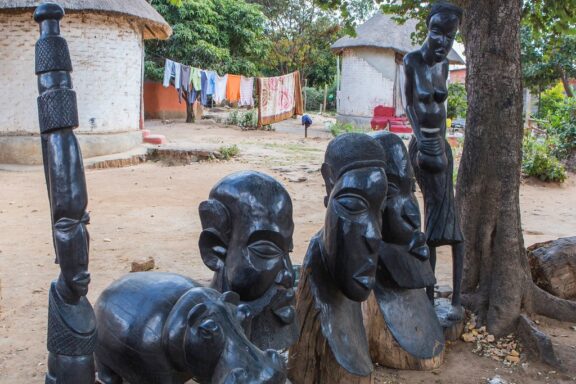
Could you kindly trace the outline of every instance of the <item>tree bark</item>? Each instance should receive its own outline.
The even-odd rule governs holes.
[[[571,85],[570,84],[568,76],[565,71],[561,69],[561,78],[565,91],[566,95],[571,98],[574,97],[574,93]]]
[[[459,1],[464,7],[462,33],[466,44],[468,107],[465,144],[458,176],[456,199],[466,243],[466,255],[463,284],[463,303],[476,312],[492,334],[505,335],[515,330],[522,310],[551,315],[557,308],[565,320],[576,321],[576,303],[559,299],[555,300],[536,289],[532,282],[522,235],[519,198],[522,140],[522,84],[520,54],[520,32],[521,2],[517,0],[496,1],[492,0]]]

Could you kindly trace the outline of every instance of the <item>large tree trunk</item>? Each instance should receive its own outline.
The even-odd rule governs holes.
[[[532,282],[522,235],[519,200],[522,136],[522,87],[520,53],[520,36],[521,0],[468,0],[460,2],[465,10],[462,31],[466,46],[467,62],[467,77],[466,84],[469,102],[464,150],[459,170],[456,197],[466,243],[466,257],[464,270],[463,293],[464,304],[473,309],[487,325],[490,332],[497,335],[503,335],[515,330],[522,310],[551,315],[562,320],[576,321],[576,303],[554,298],[535,287]]]

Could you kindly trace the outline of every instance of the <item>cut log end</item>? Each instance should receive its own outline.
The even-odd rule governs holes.
[[[322,334],[319,311],[315,309],[314,300],[310,288],[309,269],[303,269],[298,291],[298,297],[296,309],[297,315],[300,322],[300,337],[297,343],[290,348],[288,364],[288,377],[293,384],[321,384],[325,383],[336,384],[370,384],[374,382],[371,376],[363,377],[353,375],[343,368],[336,360],[326,339]]]
[[[372,293],[367,302],[363,304],[363,315],[370,347],[370,354],[374,362],[381,366],[395,369],[424,371],[436,369],[441,366],[444,360],[444,349],[437,355],[429,359],[420,359],[412,355],[406,351],[398,344],[387,325],[380,311],[379,304]]]

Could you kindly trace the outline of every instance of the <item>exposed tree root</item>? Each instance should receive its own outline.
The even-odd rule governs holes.
[[[533,321],[525,314],[521,314],[518,323],[517,334],[521,340],[524,347],[528,354],[553,367],[559,369],[563,369],[562,363],[555,353],[550,337],[539,329]]]
[[[536,284],[532,283],[531,288],[531,302],[527,303],[530,311],[541,315],[561,321],[576,322],[576,301],[573,301],[559,298],[545,291],[537,286]]]

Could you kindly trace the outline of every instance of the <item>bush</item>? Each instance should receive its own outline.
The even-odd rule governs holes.
[[[323,91],[313,88],[309,87],[305,87],[304,90],[306,97],[306,111],[319,111],[320,106],[323,102]]]
[[[257,128],[258,118],[257,110],[253,109],[244,113],[239,115],[238,120],[238,124],[241,128],[246,129],[253,129]]]
[[[538,138],[530,136],[525,136],[523,144],[523,149],[522,170],[525,175],[539,178],[540,180],[545,181],[564,182],[567,177],[565,168],[553,154],[555,146],[553,138]]]
[[[549,116],[554,114],[557,108],[558,104],[562,103],[565,98],[563,85],[560,83],[555,86],[545,91],[540,95],[539,108],[538,112],[537,117],[541,119],[547,119]]]
[[[447,118],[454,119],[460,117],[465,118],[467,113],[467,109],[468,105],[467,100],[467,93],[464,85],[457,83],[453,83],[448,85],[448,95]]]
[[[331,134],[335,137],[345,133],[362,133],[367,131],[363,129],[358,127],[350,123],[348,123],[337,122],[332,124],[331,123],[330,130]]]
[[[164,75],[164,68],[161,67],[154,62],[152,61],[146,60],[145,63],[145,78],[146,80],[157,81],[163,81]]]
[[[239,114],[238,110],[235,110],[231,111],[226,119],[226,124],[229,125],[235,125],[235,126],[239,124]]]
[[[239,153],[239,148],[235,145],[231,145],[229,146],[223,146],[219,148],[219,151],[223,160],[228,160],[233,157],[237,156]]]
[[[546,119],[548,121],[543,124],[549,136],[552,136],[557,143],[552,153],[560,159],[569,159],[576,150],[576,98],[564,98],[549,107]]]

